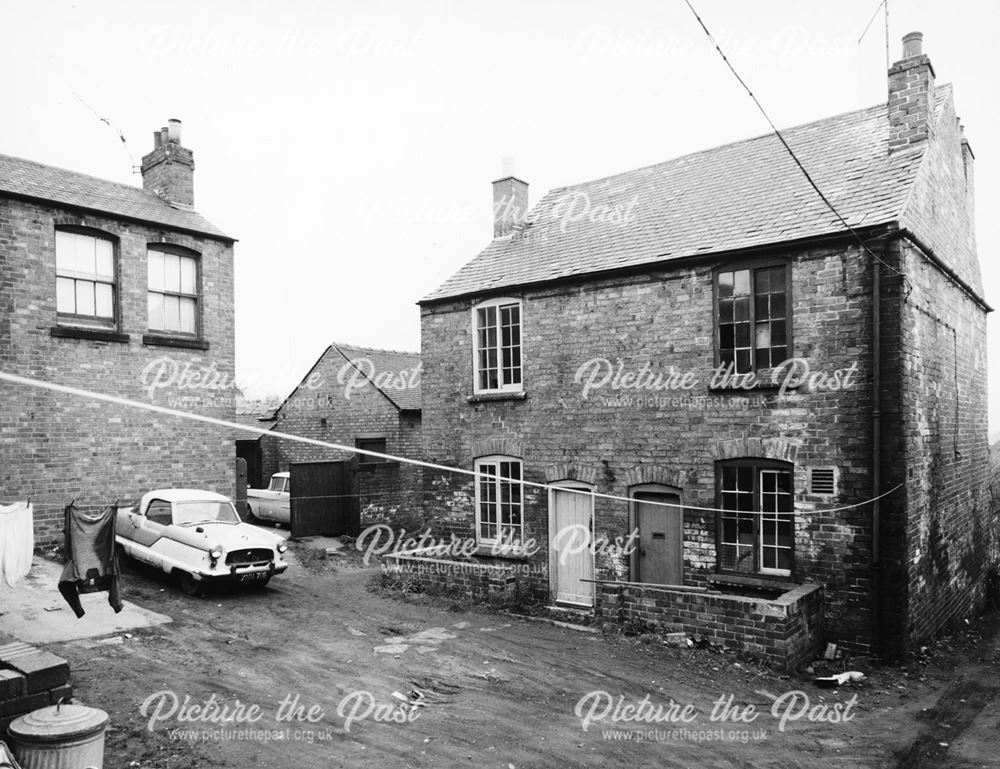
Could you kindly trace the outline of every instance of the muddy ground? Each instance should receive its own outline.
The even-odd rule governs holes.
[[[258,591],[214,591],[201,598],[189,598],[159,574],[132,566],[126,575],[125,598],[173,617],[174,623],[107,639],[69,642],[49,647],[69,660],[78,699],[110,713],[105,767],[155,769],[277,767],[463,767],[519,769],[534,767],[952,767],[998,766],[1000,751],[1000,621],[995,614],[931,648],[907,668],[874,670],[861,659],[846,665],[869,673],[866,681],[832,690],[818,689],[807,675],[780,676],[739,657],[708,648],[668,648],[655,639],[610,636],[502,614],[443,598],[371,590],[376,570],[364,566],[356,554],[328,556],[297,543],[289,571]],[[627,710],[648,696],[663,722],[636,720]],[[720,699],[733,706],[724,720],[715,705]],[[593,715],[585,730],[580,716]],[[774,712],[773,698],[784,696]]]

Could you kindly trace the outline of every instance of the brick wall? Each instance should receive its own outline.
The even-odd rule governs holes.
[[[234,418],[232,383],[234,374],[233,245],[97,215],[78,216],[53,206],[0,198],[0,369],[17,374],[230,420]],[[4,407],[0,413],[0,497],[6,501],[30,497],[35,507],[36,539],[42,545],[60,536],[62,507],[75,498],[78,507],[133,500],[153,487],[199,487],[230,495],[234,494],[234,446],[225,429],[22,386],[0,383]],[[120,330],[129,339],[114,342],[52,336],[51,329],[56,326],[55,231],[57,224],[90,227],[116,238],[120,293]],[[167,243],[192,249],[200,254],[200,313],[207,350],[175,348],[143,343],[147,328],[147,278],[146,251],[148,243]],[[202,374],[230,387],[222,389],[188,388],[177,383],[150,391],[154,366]]]
[[[599,492],[627,496],[632,484],[654,481],[680,487],[684,505],[715,508],[715,461],[728,456],[764,455],[793,461],[797,509],[794,579],[826,585],[825,622],[832,639],[865,649],[871,643],[871,521],[869,508],[825,514],[822,508],[847,505],[871,497],[871,280],[869,262],[854,244],[835,245],[767,255],[793,263],[794,355],[806,360],[814,373],[857,368],[849,391],[801,390],[797,393],[738,393],[710,391],[707,385],[713,367],[713,262],[576,285],[532,290],[523,296],[525,399],[469,403],[472,390],[470,300],[435,304],[422,308],[424,423],[425,451],[431,461],[472,469],[475,457],[489,452],[523,456],[525,480],[541,482],[584,478]],[[585,399],[574,377],[582,363],[602,357],[633,371],[648,361],[654,371],[693,370],[700,384],[691,391],[648,393],[597,391]],[[441,532],[474,537],[474,492],[468,478],[433,473],[427,485],[428,504],[436,511]],[[684,583],[703,586],[716,567],[715,514],[686,509],[684,515]],[[528,489],[525,496],[525,535],[540,541],[539,563],[548,559],[548,501],[545,492]],[[595,535],[610,540],[628,533],[629,511],[626,502],[595,500]],[[812,466],[836,466],[839,471],[838,495],[827,500],[806,495],[807,470]],[[596,555],[596,576],[605,579],[630,579],[628,557]]]
[[[814,657],[822,644],[822,589],[814,584],[802,585],[774,599],[766,599],[701,591],[683,590],[632,584],[601,583],[596,591],[595,614],[600,621],[638,625],[654,632],[681,632],[767,659],[771,664],[784,669],[793,669]]]

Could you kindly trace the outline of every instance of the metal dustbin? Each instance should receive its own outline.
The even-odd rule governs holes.
[[[103,769],[105,730],[109,721],[108,713],[84,705],[59,704],[31,712],[13,721],[7,729],[15,754],[23,769]]]

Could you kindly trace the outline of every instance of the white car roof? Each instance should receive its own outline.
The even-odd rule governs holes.
[[[281,472],[276,473],[271,477],[279,477],[288,478],[290,475],[290,473],[286,471],[287,472]]]
[[[170,503],[198,501],[231,502],[230,498],[214,492],[194,489],[159,489],[147,493],[141,498],[140,507],[145,507],[148,502],[153,499],[161,499]]]

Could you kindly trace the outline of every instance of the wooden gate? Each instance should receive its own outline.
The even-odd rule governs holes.
[[[346,534],[356,535],[359,530],[360,510],[356,488],[356,460],[296,463],[290,464],[290,495],[291,537],[296,538],[320,534],[331,536]]]

